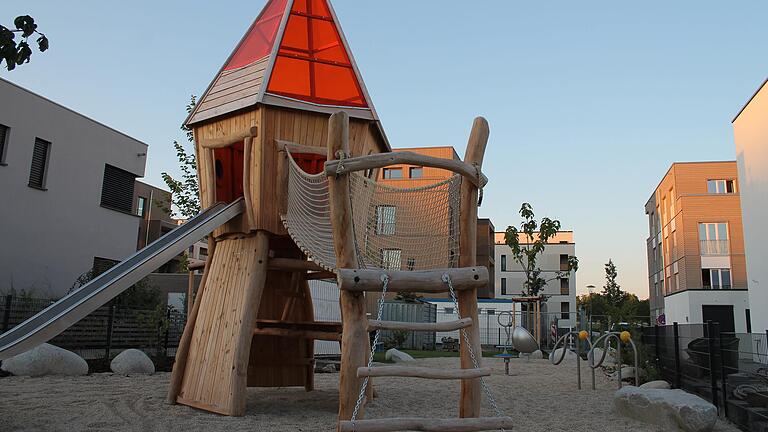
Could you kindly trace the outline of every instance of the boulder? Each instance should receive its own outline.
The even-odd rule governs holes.
[[[667,382],[663,380],[658,380],[654,381],[650,381],[638,386],[642,389],[671,389],[671,385]]]
[[[540,350],[535,350],[530,354],[530,358],[533,359],[537,360],[545,358],[544,357],[544,355],[542,351]]]
[[[413,357],[406,353],[393,348],[386,351],[385,356],[385,360],[390,361],[397,363],[413,361],[415,360]]]
[[[712,430],[717,419],[717,410],[714,405],[697,396],[678,389],[653,389],[628,386],[617,391],[614,395],[614,409],[618,414],[671,430],[682,430],[688,432],[707,432]]]
[[[333,363],[317,363],[315,367],[315,372],[320,373],[335,373],[337,372],[336,367]]]
[[[550,353],[549,358],[553,363],[558,360],[559,360],[563,353],[564,348],[558,348]],[[563,361],[576,361],[577,357],[576,353],[570,350],[566,350],[565,356]]]
[[[38,346],[28,351],[5,360],[2,363],[2,370],[18,376],[30,376],[34,377],[52,375],[64,375],[71,376],[86,375],[88,372],[88,365],[85,360],[76,354],[66,350],[46,343]]]
[[[634,380],[635,376],[635,368],[625,365],[621,365],[621,377],[622,381]],[[645,376],[645,372],[642,368],[638,368],[638,375],[641,380]],[[618,370],[610,375],[610,379],[614,380],[618,380]]]
[[[142,351],[135,349],[127,349],[115,357],[112,361],[110,365],[111,370],[115,373],[123,375],[140,374],[155,374],[155,368],[151,359]]]
[[[590,365],[592,365],[601,359],[603,355],[604,351],[601,347],[595,347],[588,353],[587,357]],[[603,361],[602,366],[612,366],[616,364],[615,357],[615,350],[611,349],[605,354],[605,358]]]

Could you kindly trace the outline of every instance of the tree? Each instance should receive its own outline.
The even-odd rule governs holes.
[[[176,215],[186,219],[196,216],[200,211],[199,189],[197,173],[197,166],[196,157],[194,151],[190,152],[181,144],[177,141],[173,141],[173,145],[176,150],[182,174],[180,179],[176,179],[166,172],[161,173],[162,177],[172,194],[172,205]],[[188,142],[192,143],[194,139],[193,132],[183,124],[181,128],[186,134]],[[196,98],[193,94],[190,98],[190,102],[186,107],[187,113],[191,113],[196,104]]]
[[[27,39],[34,34],[38,35],[36,40],[39,51],[44,53],[49,47],[49,42],[46,36],[37,30],[37,25],[32,17],[28,15],[23,15],[15,18],[14,22],[15,30],[0,25],[0,63],[5,60],[7,71],[13,71],[17,65],[28,63],[32,54],[32,50]],[[16,33],[20,33],[21,40],[16,42]]]
[[[617,268],[610,258],[609,262],[605,264],[606,284],[603,288],[603,294],[612,305],[619,306],[623,301],[626,293],[622,291],[620,285],[616,282],[617,274]]]
[[[569,277],[571,272],[578,271],[578,259],[574,256],[569,256],[567,270],[555,272],[555,277],[548,279],[542,276],[542,271],[537,264],[538,258],[544,251],[549,240],[558,234],[561,226],[560,221],[551,219],[547,217],[542,218],[540,223],[536,221],[532,206],[528,203],[523,203],[519,212],[523,219],[519,229],[514,226],[508,226],[505,235],[506,244],[511,248],[513,259],[520,264],[525,274],[525,280],[523,284],[523,295],[530,296],[538,296],[549,281]],[[521,235],[523,238],[521,243]]]

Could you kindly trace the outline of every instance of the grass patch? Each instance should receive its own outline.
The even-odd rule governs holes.
[[[461,355],[459,352],[447,351],[416,350],[415,350],[400,350],[410,355],[416,359],[431,358],[457,358]],[[378,352],[374,354],[374,361],[385,363],[392,363],[385,360],[385,352]],[[483,351],[482,356],[485,357],[492,357],[498,352],[494,351]]]

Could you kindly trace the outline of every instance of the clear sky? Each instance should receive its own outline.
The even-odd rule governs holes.
[[[482,115],[490,121],[491,133],[484,170],[490,178],[479,216],[490,217],[499,232],[519,220],[517,212],[522,202],[532,202],[537,215],[561,219],[564,228],[574,230],[581,266],[576,278],[580,294],[588,284],[604,285],[603,264],[612,257],[618,267],[621,286],[643,298],[648,296],[645,247],[648,228],[643,206],[672,161],[734,160],[735,154],[730,121],[768,74],[768,59],[766,55],[768,2],[762,1],[559,1],[545,2],[477,1],[336,0],[332,1],[393,147],[453,145],[462,156],[473,116]],[[1,76],[150,144],[146,182],[162,186],[161,171],[178,172],[172,141],[184,137],[178,128],[185,116],[184,107],[190,94],[201,95],[266,1],[260,0],[180,1],[31,0],[4,5],[0,22],[7,26],[17,14],[32,14],[51,41],[51,48],[14,72],[0,71]]]

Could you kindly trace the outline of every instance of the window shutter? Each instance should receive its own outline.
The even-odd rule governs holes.
[[[51,143],[36,137],[35,141],[30,171],[29,186],[40,188],[44,188],[46,170],[48,165],[47,160],[49,155],[49,151]]]
[[[105,164],[101,200],[101,205],[108,208],[128,213],[131,213],[132,209],[135,180],[136,176],[130,172]]]

